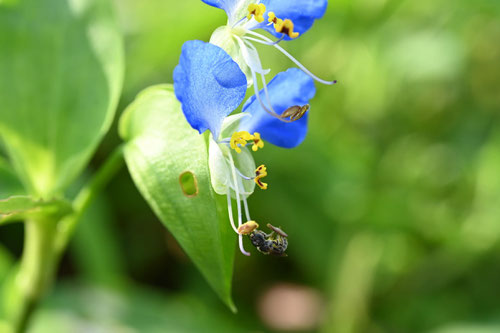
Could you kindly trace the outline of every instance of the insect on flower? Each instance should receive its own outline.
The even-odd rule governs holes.
[[[184,43],[178,65],[174,71],[174,90],[186,119],[190,125],[201,134],[209,129],[209,166],[212,187],[215,193],[226,196],[228,213],[231,227],[238,236],[240,251],[246,255],[251,255],[243,248],[243,235],[250,233],[258,237],[257,223],[252,220],[247,200],[257,186],[264,190],[269,186],[261,180],[267,175],[266,165],[256,166],[251,152],[264,148],[264,141],[286,148],[296,147],[304,140],[307,133],[309,102],[315,95],[314,79],[327,84],[335,83],[321,80],[313,75],[292,57],[301,69],[291,68],[276,75],[268,84],[264,76],[269,72],[262,69],[258,55],[250,41],[259,36],[259,42],[276,47],[287,55],[276,43],[261,42],[267,38],[252,31],[257,26],[280,36],[280,40],[294,38],[306,31],[316,18],[322,17],[327,0],[300,0],[293,2],[282,0],[266,0],[261,3],[247,0],[205,0],[208,4],[225,9],[229,17],[229,23],[224,29],[228,34],[215,31],[210,43],[195,40]],[[270,226],[273,231],[272,236],[266,236],[261,252],[278,255],[284,254],[287,246],[286,235]],[[230,115],[243,101],[247,88],[253,85],[256,93],[245,102],[241,113]],[[256,82],[256,72],[262,75],[263,88],[259,91]],[[237,224],[233,215],[232,199],[236,201]],[[243,226],[244,214],[246,220],[255,224]],[[303,12],[296,10],[301,4],[305,4]],[[273,13],[265,11],[267,7],[273,8]],[[295,3],[295,9],[291,11],[287,9]],[[264,22],[267,14],[269,23]],[[266,103],[260,97],[265,95]]]
[[[275,227],[270,224],[267,224],[267,227],[273,231],[269,234],[257,229],[251,232],[249,236],[252,244],[262,253],[267,255],[282,256],[288,256],[285,254],[288,245],[287,234],[283,232],[280,228]]]

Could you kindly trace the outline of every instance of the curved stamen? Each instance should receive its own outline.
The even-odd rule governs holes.
[[[232,210],[231,197],[230,193],[230,189],[228,186],[227,195],[228,213],[231,225],[233,229],[236,233],[238,233],[238,229],[235,227],[233,215]]]
[[[317,81],[324,84],[331,85],[337,83],[338,80],[328,81],[321,79],[312,73],[303,65],[295,58],[289,53],[277,44],[272,44],[272,46],[276,48],[293,62],[303,71],[312,78]],[[247,31],[246,33],[250,34],[257,37],[261,38],[262,40],[246,36],[244,38],[247,40],[253,41],[261,44],[268,45],[274,41],[262,35],[252,31]]]
[[[243,196],[243,200],[245,213],[246,219],[247,221],[251,221],[251,219],[250,215],[247,201],[245,196]],[[254,178],[248,178],[240,174],[241,176],[249,180]],[[244,188],[243,183],[240,182],[240,183],[243,189]],[[238,173],[239,173],[239,170],[236,168],[235,168]]]
[[[261,72],[262,81],[266,99],[267,103],[268,103],[269,109],[265,106],[260,97],[260,93],[258,89],[256,75],[254,69],[250,67],[251,72],[252,74],[252,78],[254,82],[254,88],[256,97],[264,110],[271,115],[287,123],[287,119],[282,119],[274,109],[271,103],[269,95],[267,88],[267,84],[265,80],[265,75]],[[254,46],[249,42],[242,41],[239,37],[240,43],[240,47],[242,48],[244,57],[249,56],[248,52],[245,47],[247,47],[253,50],[257,55],[258,53]],[[260,64],[260,58],[259,61]]]
[[[289,120],[283,117],[276,112],[273,107],[270,100],[269,95],[267,88],[267,84],[264,77],[265,73],[263,72],[260,64],[260,60],[258,57],[258,53],[254,46],[250,42],[246,41],[239,37],[235,36],[236,39],[240,47],[244,59],[250,69],[252,77],[255,94],[256,97],[263,110],[272,116],[286,123],[292,122],[294,120]],[[265,105],[260,96],[260,92],[258,86],[256,72],[259,72],[262,76],[262,80],[267,101],[269,103],[269,107]],[[256,57],[255,62],[250,60],[250,55],[248,49],[251,49],[254,53]],[[259,70],[253,67],[256,66],[260,68],[260,72]]]
[[[239,25],[244,21],[248,19],[245,17],[244,17],[232,25],[232,28],[234,28]]]
[[[275,112],[271,105],[270,104],[270,109],[268,109],[261,99],[260,94],[257,83],[256,71],[250,66],[251,62],[249,60],[249,56],[248,52],[247,47],[251,47],[255,49],[250,43],[246,44],[241,38],[237,37],[238,42],[242,51],[242,54],[246,62],[249,66],[254,84],[253,83],[255,95],[257,99],[264,111],[265,111],[272,116],[278,118],[279,120],[279,115]]]
[[[243,235],[239,234],[238,237],[239,242],[239,246],[240,250],[244,255],[249,256],[252,254],[248,252],[244,249],[243,242]]]
[[[229,155],[231,168],[233,177],[235,194],[237,203],[238,219],[238,227],[242,225],[241,206],[238,180],[236,176],[234,161],[230,153]],[[249,256],[250,256],[250,253],[244,250],[243,243],[242,235],[238,235],[239,240],[239,244],[240,250],[244,255]],[[237,228],[236,231],[237,233]]]
[[[265,45],[272,46],[277,44],[282,41],[285,37],[285,35],[282,35],[279,39],[273,42],[269,42],[261,41],[260,43]],[[251,37],[244,36],[243,39],[250,40],[256,41]]]
[[[240,177],[246,180],[252,180],[256,177],[248,177],[246,176],[242,173],[241,172],[238,168],[235,167],[236,172],[237,172]]]
[[[254,87],[255,95],[257,99],[264,111],[265,111],[272,116],[277,118],[280,119],[278,114],[272,109],[272,105],[270,111],[264,104],[260,96],[260,94],[259,90],[257,86],[257,79],[254,71],[251,69],[252,76],[254,83]]]
[[[261,74],[262,84],[263,82],[263,87],[266,99],[270,106],[271,104],[272,106],[269,93],[267,86],[266,79],[265,81],[265,76]],[[287,118],[282,116],[284,115],[278,115],[277,118],[286,123],[290,123],[294,121],[293,120],[285,119]],[[274,112],[274,109],[273,110]]]
[[[247,221],[251,221],[252,220],[250,216],[248,205],[247,201],[245,197],[243,197],[243,198],[245,213]]]

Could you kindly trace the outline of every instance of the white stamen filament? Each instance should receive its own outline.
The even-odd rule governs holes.
[[[236,175],[235,167],[233,158],[229,152],[230,166],[231,164],[231,166],[233,178],[235,194],[237,203],[238,219],[238,227],[242,226],[241,206],[239,188],[239,183],[237,178]],[[250,253],[246,251],[245,250],[243,246],[243,239],[242,235],[238,233],[240,251],[246,256],[250,256]]]
[[[238,231],[236,227],[235,227],[233,215],[232,211],[231,196],[230,192],[230,188],[228,187],[227,191],[227,195],[228,213],[231,225],[233,229],[237,234],[238,232]]]
[[[258,41],[260,44],[272,46],[277,44],[284,40],[285,36],[284,33],[280,38],[275,41],[268,42],[266,41],[260,40],[262,41]],[[251,40],[256,41],[251,37],[244,36],[243,38],[248,41],[249,40]],[[249,32],[250,30],[247,30],[247,34]]]
[[[267,37],[265,36],[250,30],[247,30],[246,33],[260,38],[262,39],[258,39],[246,36],[242,37],[247,41],[253,41],[265,45],[270,45],[276,48],[293,62],[304,72],[312,78],[317,81],[324,84],[331,85],[336,83],[336,80],[332,81],[328,81],[321,79],[312,73],[294,57],[280,46]]]
[[[247,221],[251,221],[251,219],[250,215],[247,201],[245,197],[243,197],[244,206],[245,210],[245,214],[247,219]]]
[[[273,108],[271,103],[270,96],[267,86],[267,81],[266,83],[265,75],[261,74],[261,77],[264,91],[267,102],[271,107],[272,111],[275,112]],[[286,123],[290,123],[294,121],[290,120],[289,120],[280,116],[277,118]],[[274,114],[273,116],[275,116]]]
[[[242,22],[246,20],[247,20],[246,16],[244,17],[235,23],[233,24],[232,28],[234,29],[236,26],[241,25]]]
[[[252,76],[254,83],[254,87],[255,95],[262,108],[269,114],[277,118],[279,118],[279,115],[272,109],[272,105],[270,111],[264,104],[260,96],[259,88],[258,88],[257,84],[257,80],[255,72],[251,69]]]
[[[250,42],[245,43],[240,37],[236,37],[242,51],[242,54],[246,62],[249,66],[251,73],[254,87],[255,95],[261,106],[267,113],[279,119],[279,115],[274,110],[268,97],[269,108],[268,109],[261,99],[256,76],[256,71],[251,65],[253,62],[250,61],[250,56],[247,48],[250,48],[256,52],[254,53],[258,55],[258,54],[254,46]],[[260,59],[257,59],[259,63],[260,65]],[[261,75],[265,75],[262,72]],[[266,85],[264,80],[264,86]],[[267,87],[264,88],[267,90]]]
[[[246,180],[252,180],[256,177],[248,177],[243,174],[238,168],[235,168],[236,171],[240,177]],[[243,188],[243,185],[242,186]]]

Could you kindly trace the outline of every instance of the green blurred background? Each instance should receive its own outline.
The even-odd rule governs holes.
[[[273,332],[277,331],[322,332],[500,332],[500,14],[499,0],[331,0],[326,15],[299,39],[282,45],[321,78],[340,80],[336,87],[317,85],[317,96],[311,101],[310,126],[306,142],[292,151],[269,145],[254,155],[257,163],[267,163],[269,190],[256,192],[248,201],[256,221],[281,225],[289,235],[289,257],[280,259],[261,256],[255,250],[250,258],[237,254],[232,293],[239,312],[234,316],[218,299],[141,197],[124,168],[83,220],[61,267],[57,283],[34,318],[31,332]],[[197,1],[147,0],[115,0],[126,43],[126,78],[118,112],[122,112],[140,90],[152,84],[171,82],[182,44],[189,39],[208,40],[213,30],[226,22],[224,12]],[[1,231],[0,267],[21,254],[22,225],[7,225]],[[260,47],[263,66],[273,68],[270,77],[293,64],[273,48]],[[119,142],[115,123],[90,165],[95,170]]]

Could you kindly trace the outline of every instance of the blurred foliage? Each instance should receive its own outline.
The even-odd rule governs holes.
[[[263,295],[281,282],[310,287],[320,293],[324,307],[323,319],[306,330],[328,332],[404,332],[475,333],[500,331],[500,297],[497,286],[500,276],[500,81],[500,3],[496,0],[349,0],[331,1],[326,16],[298,40],[283,43],[285,48],[321,77],[340,80],[335,87],[317,85],[318,93],[311,103],[310,130],[305,143],[292,151],[268,145],[254,157],[268,166],[270,189],[254,194],[248,202],[257,222],[279,225],[289,234],[289,258],[277,259],[254,254],[249,258],[236,254],[233,295],[239,313],[233,316],[222,305],[167,231],[160,224],[132,184],[130,177],[124,169],[108,188],[101,218],[92,215],[83,223],[61,269],[60,280],[66,280],[64,287],[57,286],[34,321],[33,332],[97,331],[136,332],[194,332],[219,326],[221,331],[280,331],[262,318],[259,311]],[[212,30],[226,22],[223,12],[197,1],[152,0],[146,1],[116,0],[125,37],[126,57],[125,89],[120,102],[119,113],[147,85],[170,82],[184,41],[194,39],[208,40]],[[261,47],[262,63],[273,69],[272,76],[292,64],[272,48]],[[115,125],[94,158],[92,166],[96,169],[119,141]],[[17,230],[8,226],[1,229],[0,240],[7,245],[22,239]],[[0,192],[15,182],[0,161]],[[0,250],[0,272],[11,259]],[[99,248],[98,243],[111,244],[114,250]],[[150,286],[155,291],[146,291],[136,284]]]

